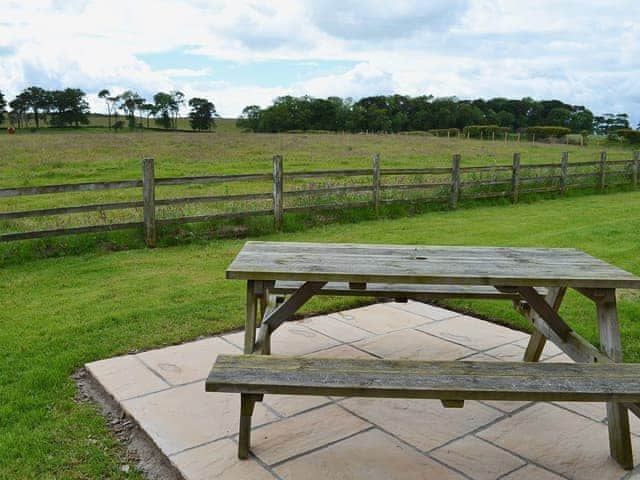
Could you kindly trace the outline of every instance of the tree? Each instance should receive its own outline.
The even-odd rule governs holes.
[[[119,108],[123,110],[128,119],[129,128],[133,130],[135,127],[135,113],[138,108],[145,103],[145,100],[136,92],[128,90],[119,95]]]
[[[29,120],[27,112],[28,111],[28,107],[25,96],[18,95],[15,99],[8,103],[11,110],[9,116],[10,123],[20,128],[28,126],[28,122]]]
[[[24,106],[32,111],[36,128],[39,128],[40,124],[41,112],[49,108],[51,101],[50,93],[39,87],[35,86],[30,87],[25,89],[19,94],[17,98],[20,98]]]
[[[149,122],[150,116],[152,116],[156,114],[156,107],[154,104],[150,103],[143,103],[139,108],[141,111],[145,113],[146,119],[147,128],[149,128]]]
[[[112,108],[115,102],[110,101],[113,98],[110,93],[108,89],[103,89],[98,93],[98,97],[105,100],[106,108],[107,106],[108,120],[108,128],[111,129],[111,116]]]
[[[255,132],[259,131],[262,117],[262,110],[259,106],[255,105],[245,106],[240,116],[236,122],[236,126],[245,130]]]
[[[171,114],[173,106],[173,98],[171,94],[164,92],[158,92],[153,96],[155,110],[156,122],[155,123],[169,130],[172,126]]]
[[[195,97],[189,100],[188,104],[191,108],[189,115],[189,121],[192,129],[201,131],[206,130],[210,130],[215,127],[215,121],[214,117],[217,112],[213,103],[203,98]]]
[[[4,96],[2,92],[0,90],[0,123],[4,122],[4,118],[5,116],[7,103]]]
[[[170,96],[171,94],[171,105],[170,109],[173,114],[174,121],[173,122],[173,128],[177,129],[178,125],[177,122],[181,106],[184,105],[185,101],[184,99],[185,95],[180,91],[171,91]]]
[[[88,124],[89,103],[86,100],[86,93],[80,89],[67,88],[64,90],[58,90],[51,92],[52,104],[52,124],[61,127],[74,125],[77,127],[81,124]]]

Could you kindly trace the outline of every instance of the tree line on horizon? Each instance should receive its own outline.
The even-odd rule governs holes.
[[[179,91],[163,92],[155,93],[151,103],[134,91],[128,90],[120,94],[111,94],[109,90],[103,89],[98,93],[98,97],[104,100],[107,110],[108,128],[118,130],[124,128],[126,122],[118,117],[121,111],[129,128],[143,127],[138,120],[146,117],[146,128],[150,127],[151,116],[157,126],[167,129],[177,129],[177,122],[181,108],[186,104],[190,107],[189,121],[193,130],[211,130],[215,128],[216,109],[214,104],[207,99],[196,97],[192,98],[187,102],[183,93]],[[89,124],[90,107],[83,90],[75,88],[67,88],[63,90],[49,90],[36,86],[26,88],[8,103],[0,90],[0,123],[4,122],[5,115],[10,125],[19,128],[28,128],[32,123],[37,130],[44,123],[52,127],[76,127]],[[11,110],[6,111],[7,105]]]
[[[630,129],[629,116],[625,113],[596,116],[584,106],[571,105],[558,100],[510,99],[500,97],[489,99],[462,100],[455,97],[389,95],[366,97],[354,102],[351,98],[330,97],[326,98],[282,96],[276,98],[266,109],[255,105],[246,106],[237,120],[237,126],[247,131],[258,132],[321,131],[372,132],[396,132],[444,130],[488,126],[504,131],[521,132],[533,127],[558,127],[576,133],[594,133],[607,135],[617,131],[637,132]],[[193,130],[211,130],[215,128],[216,109],[212,101],[194,96],[187,103],[184,93],[177,90],[156,93],[150,102],[131,89],[116,95],[104,88],[97,94],[105,103],[109,129],[115,129],[143,127],[144,118],[149,129],[151,118],[157,127],[176,130],[181,109],[188,103],[190,124]],[[0,90],[0,124],[7,118],[10,125],[20,128],[29,128],[33,122],[37,130],[43,122],[52,127],[63,127],[88,125],[90,111],[85,92],[77,88],[50,91],[35,85],[25,89],[8,103]]]
[[[283,96],[276,98],[270,107],[262,108],[256,105],[246,106],[237,122],[238,127],[253,132],[320,131],[375,132],[396,132],[454,129],[462,130],[466,127],[487,125],[499,127],[508,131],[518,132],[530,127],[548,126],[565,128],[574,133],[591,133],[608,134],[616,130],[630,128],[628,114],[607,114],[597,117],[586,107],[567,104],[558,100],[537,101],[528,97],[520,99],[495,98],[491,99],[461,100],[454,97],[438,98],[428,95],[414,97],[401,95],[365,97],[355,102],[350,98],[331,97],[325,98]]]

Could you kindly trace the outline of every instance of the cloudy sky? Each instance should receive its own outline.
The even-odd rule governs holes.
[[[323,0],[3,0],[0,16],[0,90],[10,97],[32,83],[46,88],[79,87],[89,93],[92,105],[98,111],[104,106],[94,96],[102,87],[117,93],[130,88],[149,98],[158,90],[180,89],[189,97],[204,96],[213,100],[222,116],[237,116],[246,104],[268,105],[277,95],[348,96],[356,98],[368,95],[398,93],[413,95],[428,94],[466,98],[502,96],[520,98],[527,95],[538,99],[556,98],[589,107],[596,113],[629,112],[636,124],[640,119],[640,0],[597,1],[579,0],[471,0],[389,1]]]

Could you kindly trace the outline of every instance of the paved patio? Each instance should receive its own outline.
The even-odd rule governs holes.
[[[169,347],[87,364],[88,371],[140,426],[186,479],[407,479],[480,479],[531,480],[640,478],[640,473],[624,472],[609,456],[604,404],[578,403],[466,402],[464,409],[444,409],[439,401],[281,396],[266,395],[264,401],[256,406],[251,460],[240,461],[236,458],[240,395],[204,392],[204,380],[218,353],[241,353],[243,333],[234,333]],[[272,353],[282,355],[439,360],[521,360],[528,338],[526,334],[454,312],[414,302],[380,304],[286,324],[273,335]],[[548,344],[542,356],[545,362],[570,361],[555,346]],[[640,422],[632,415],[634,451],[640,461]]]

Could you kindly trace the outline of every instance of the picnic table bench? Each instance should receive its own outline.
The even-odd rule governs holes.
[[[206,391],[233,392],[242,394],[238,456],[247,459],[250,445],[251,418],[255,404],[266,393],[281,394],[396,397],[440,399],[445,407],[461,408],[466,400],[595,401],[607,402],[610,455],[625,469],[633,467],[628,411],[640,415],[640,365],[623,364],[615,292],[617,288],[640,289],[640,278],[575,249],[538,248],[411,246],[274,242],[247,242],[227,270],[227,278],[247,280],[247,313],[245,329],[244,355],[218,357],[205,384]],[[424,301],[436,298],[478,298],[511,300],[518,311],[532,322],[534,330],[524,354],[525,363],[406,361],[389,360],[327,359],[270,356],[271,335],[314,295],[355,295]],[[573,331],[558,312],[567,288],[572,288],[595,303],[600,334],[600,350]],[[547,339],[552,341],[576,363],[537,364]]]

